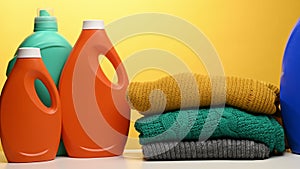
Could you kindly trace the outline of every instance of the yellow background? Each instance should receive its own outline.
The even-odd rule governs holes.
[[[147,12],[158,12],[177,16],[198,27],[211,40],[219,55],[226,75],[235,75],[253,78],[274,83],[279,85],[282,58],[285,46],[290,33],[297,20],[300,15],[300,0],[294,0],[212,0],[105,0],[42,0],[38,1],[34,0],[10,0],[8,1],[0,0],[0,19],[1,23],[0,32],[0,89],[6,80],[5,73],[8,61],[12,58],[18,45],[24,40],[24,38],[31,34],[33,29],[33,20],[36,15],[36,9],[48,7],[54,8],[54,14],[58,19],[59,31],[73,46],[81,30],[82,20],[87,19],[103,19],[107,24],[125,16]],[[195,59],[194,53],[182,44],[166,37],[153,35],[144,35],[130,38],[115,46],[122,60],[138,51],[149,48],[156,48],[171,52],[186,62],[192,71],[201,73],[205,72],[199,60]],[[139,147],[137,140],[137,133],[131,128],[129,141],[126,147],[130,149]],[[145,80],[159,77],[160,73],[148,71],[139,76],[139,80]],[[132,118],[136,119],[137,113],[135,112]]]

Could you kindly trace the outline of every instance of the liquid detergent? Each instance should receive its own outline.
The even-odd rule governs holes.
[[[41,58],[40,51],[38,48],[19,48],[15,65],[6,81],[1,94],[1,104],[0,116],[1,122],[0,124],[1,130],[0,134],[4,152],[8,161],[11,162],[28,162],[45,161],[54,159],[59,145],[61,132],[61,110],[59,94],[56,87]],[[52,104],[49,108],[43,104],[38,97],[34,86],[34,82],[37,78],[45,85],[49,92]]]
[[[56,85],[59,83],[60,75],[66,60],[68,58],[69,54],[72,49],[71,45],[57,32],[58,28],[57,27],[57,22],[55,17],[51,16],[47,10],[39,10],[39,16],[35,17],[34,28],[34,33],[28,37],[23,41],[19,47],[35,47],[40,48],[42,56],[43,61],[45,65]],[[38,79],[35,83],[36,90],[38,95],[41,100],[45,105],[50,106],[51,102],[50,96],[45,87]],[[14,66],[16,60],[16,56],[8,63],[7,74],[8,77]],[[66,152],[62,142],[61,143],[57,155],[66,155]]]
[[[62,133],[63,139],[68,155],[72,157],[86,158],[91,157],[104,157],[120,155],[122,154],[126,143],[129,129],[130,120],[130,110],[125,98],[126,89],[128,85],[128,78],[124,67],[117,53],[107,35],[105,30],[103,21],[99,20],[88,20],[83,22],[83,29],[66,63],[61,76],[59,87],[62,105],[63,117],[63,128]],[[112,64],[117,74],[118,82],[113,83],[107,78],[98,62],[98,55],[104,55]]]
[[[280,99],[282,114],[283,121],[289,145],[293,153],[300,154],[300,106],[299,108],[300,102],[300,73],[299,75],[300,67],[300,20],[299,20],[292,32],[288,41],[285,51],[282,66],[282,73],[280,85]]]

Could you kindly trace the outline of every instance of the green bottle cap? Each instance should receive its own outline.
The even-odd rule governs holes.
[[[34,32],[39,31],[56,31],[58,30],[57,25],[56,17],[51,16],[47,10],[43,9],[39,10],[38,9],[39,15],[40,16],[35,17],[34,28]]]

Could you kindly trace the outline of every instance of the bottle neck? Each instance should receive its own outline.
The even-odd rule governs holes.
[[[56,22],[51,22],[53,23],[35,23],[34,26],[34,32],[41,31],[53,31],[57,32],[58,31],[57,24]]]
[[[58,31],[58,28],[56,18],[51,16],[39,16],[41,17],[36,17],[34,23],[34,32],[39,31]]]

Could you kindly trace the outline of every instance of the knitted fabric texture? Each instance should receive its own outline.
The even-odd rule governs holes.
[[[141,118],[136,121],[135,126],[136,130],[140,133],[139,137],[140,144],[144,145],[150,143],[156,142],[171,141],[194,140],[204,140],[209,138],[213,139],[218,138],[228,138],[252,140],[266,144],[271,151],[276,150],[279,152],[283,152],[285,150],[284,133],[282,126],[272,117],[264,115],[253,115],[237,109],[229,107],[223,108],[225,109],[219,108],[192,110],[184,110],[164,113],[166,114],[147,116]]]
[[[210,77],[205,75],[184,73],[172,76],[167,76],[156,81],[146,82],[132,82],[127,89],[127,99],[132,109],[135,109],[144,115],[158,114],[166,111],[170,111],[180,109],[185,109],[203,107],[213,105],[220,105],[224,104],[246,110],[255,113],[274,114],[277,109],[279,101],[279,88],[269,83],[266,83],[251,79],[235,77]]]
[[[152,143],[144,145],[142,147],[144,159],[149,160],[181,160],[204,159],[264,159],[268,158],[270,154],[270,150],[265,144],[247,140],[220,139],[216,140],[198,141],[173,142],[166,142]]]

